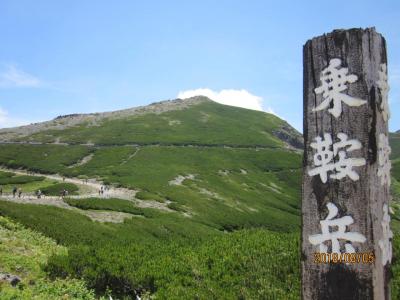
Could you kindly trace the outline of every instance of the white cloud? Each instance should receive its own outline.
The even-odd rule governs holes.
[[[177,98],[184,99],[200,95],[205,96],[216,102],[223,104],[228,105],[250,109],[254,110],[263,111],[276,115],[276,114],[271,107],[266,107],[264,110],[263,103],[263,98],[252,94],[246,90],[225,89],[220,91],[214,91],[210,89],[206,88],[201,88],[192,90],[182,91],[178,93]]]
[[[8,128],[13,127],[30,124],[31,122],[10,116],[8,112],[2,108],[0,106],[0,128]]]
[[[0,87],[3,88],[27,87],[39,87],[43,85],[43,82],[34,76],[26,72],[19,69],[13,65],[6,65],[6,68],[0,72]]]
[[[271,107],[267,107],[267,109],[265,111],[268,113],[272,114],[277,115]]]

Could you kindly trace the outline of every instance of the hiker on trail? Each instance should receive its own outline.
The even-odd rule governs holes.
[[[64,183],[65,181],[65,177],[63,175],[62,179]]]
[[[15,198],[17,192],[17,188],[14,186],[12,191],[13,195],[13,198]]]
[[[68,191],[65,189],[63,189],[60,194],[62,199],[63,199],[68,195]]]
[[[42,195],[42,191],[40,190],[41,189],[37,190],[36,195],[37,193],[37,198],[40,199]]]
[[[18,190],[18,198],[21,198],[22,193],[22,189],[20,187]]]

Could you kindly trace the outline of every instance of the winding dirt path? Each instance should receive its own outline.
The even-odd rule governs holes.
[[[0,200],[5,200],[11,202],[24,204],[47,205],[58,207],[65,209],[71,210],[84,215],[88,217],[94,221],[105,222],[118,223],[122,223],[126,218],[139,217],[143,217],[127,213],[112,211],[86,210],[81,209],[71,206],[65,202],[59,197],[51,196],[43,197],[39,199],[33,196],[29,195],[22,196],[21,198],[15,197],[11,195],[4,195],[0,197]]]
[[[137,191],[125,188],[110,187],[100,195],[99,191],[103,188],[104,190],[104,184],[96,179],[83,180],[78,178],[71,178],[63,177],[57,174],[45,174],[18,169],[13,169],[0,167],[0,171],[11,172],[19,175],[42,176],[48,179],[63,182],[76,184],[81,189],[88,191],[79,195],[72,195],[67,197],[74,199],[94,198],[116,198],[130,201],[138,207],[145,208],[152,208],[167,211],[174,211],[167,207],[168,203],[169,202],[163,203],[151,200],[140,200],[135,197]],[[142,217],[135,215],[121,212],[111,211],[83,210],[69,205],[63,201],[61,197],[57,196],[43,196],[39,199],[33,193],[24,193],[22,197],[14,197],[10,194],[3,194],[0,199],[12,202],[27,204],[49,205],[76,211],[89,217],[93,220],[101,222],[108,222],[121,223],[125,218],[136,217]]]

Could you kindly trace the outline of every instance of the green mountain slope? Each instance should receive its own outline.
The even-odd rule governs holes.
[[[0,144],[0,164],[12,168],[22,168],[43,173],[58,173],[68,177],[98,178],[105,183],[137,190],[137,198],[168,202],[168,207],[199,222],[221,230],[230,230],[247,227],[258,226],[288,230],[299,227],[300,162],[302,156],[292,147],[301,144],[301,136],[285,122],[270,114],[218,104],[203,97],[198,97],[188,100],[168,101],[152,105],[143,113],[121,113],[117,116],[108,114],[96,120],[96,126],[75,123],[72,127],[40,131],[14,140],[34,142],[43,144]],[[84,163],[78,163],[90,155],[90,160]],[[55,140],[69,145],[53,144]],[[36,130],[25,128],[25,132],[32,132]],[[88,141],[95,145],[87,145]]]
[[[59,117],[50,122],[23,127],[16,130],[9,129],[0,131],[0,140],[45,142],[50,143],[54,142],[65,143],[106,145],[145,144],[179,144],[248,146],[282,147],[286,145],[282,139],[288,139],[289,143],[297,147],[301,147],[301,136],[285,122],[273,115],[261,112],[228,106],[219,104],[204,97],[195,97],[190,99],[166,101],[154,104],[140,110],[127,110],[119,112],[89,115],[76,115]]]
[[[400,130],[394,133],[390,133],[390,145],[392,149],[392,157],[395,159],[400,158]]]
[[[176,100],[154,104],[148,107],[111,113],[66,116],[44,123],[0,131],[0,165],[12,169],[20,168],[44,174],[60,174],[65,177],[97,179],[111,186],[128,188],[136,191],[135,198],[145,203],[159,203],[168,210],[140,210],[121,200],[90,199],[86,200],[65,200],[71,205],[85,210],[133,212],[135,216],[119,224],[94,222],[86,216],[57,207],[22,204],[0,201],[0,213],[8,216],[27,226],[43,233],[69,248],[70,255],[56,255],[51,258],[47,270],[52,277],[72,276],[85,279],[89,286],[102,296],[110,288],[117,297],[154,294],[163,299],[182,297],[186,291],[201,298],[236,297],[265,298],[286,295],[288,300],[299,296],[297,268],[294,264],[298,243],[294,237],[300,226],[300,166],[302,137],[289,125],[272,114],[221,105],[202,97],[197,97],[189,100]],[[259,247],[261,243],[272,243],[266,257],[273,257],[275,251],[286,252],[291,258],[285,270],[279,270],[277,265],[269,263],[273,268],[252,268],[261,262],[254,259],[249,247]],[[286,245],[279,235],[264,233],[265,228],[277,232],[294,232]],[[239,243],[236,250],[231,246],[239,238],[247,243]],[[256,277],[271,278],[268,282],[259,281]],[[203,289],[212,282],[216,283],[212,289]],[[189,269],[178,261],[190,262]],[[230,266],[220,267],[229,259]],[[4,193],[10,193],[11,186],[7,186]],[[261,228],[259,233],[246,231]],[[236,275],[243,268],[243,276]],[[249,281],[246,289],[242,281]],[[225,250],[227,257],[220,256]],[[282,285],[278,281],[291,283]],[[166,261],[172,255],[174,259]]]
[[[81,146],[39,145],[0,145],[0,163],[10,167],[20,167],[45,173],[53,173],[57,172],[66,176],[79,176],[84,175],[90,178],[99,178],[108,184],[122,186],[138,190],[137,198],[166,202],[171,200],[174,205],[173,209],[185,212],[197,221],[228,230],[241,227],[261,225],[272,227],[290,228],[298,227],[299,213],[300,172],[299,168],[301,156],[293,151],[273,149],[252,149],[173,147],[106,147],[85,149],[92,152],[93,158],[84,165],[68,168],[62,163],[73,164],[72,158],[78,160],[88,152]],[[193,176],[193,179],[186,179],[178,184],[171,183],[181,176]],[[127,160],[135,152],[136,156]],[[80,151],[76,151],[74,147],[79,147]]]
[[[9,219],[0,216],[0,274],[8,274],[17,275],[21,280],[17,288],[12,286],[6,282],[0,280],[0,299],[6,300],[19,299],[23,300],[40,299],[80,299],[90,300],[95,299],[94,293],[85,288],[84,282],[77,280],[59,280],[53,281],[47,280],[41,266],[48,260],[50,256],[55,254],[66,255],[68,249],[58,245],[52,240],[38,233],[27,229]]]

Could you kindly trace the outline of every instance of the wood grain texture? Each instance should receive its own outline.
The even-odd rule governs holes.
[[[380,184],[380,179],[377,175],[378,161],[377,145],[380,133],[388,134],[388,125],[383,119],[380,108],[381,98],[376,85],[380,64],[387,64],[386,43],[383,37],[372,28],[365,29],[336,30],[308,41],[303,47],[304,125],[304,142],[302,204],[302,299],[390,299],[389,282],[389,264],[383,267],[381,261],[381,251],[377,242],[382,236],[381,221],[383,216],[382,205],[389,202],[389,188]],[[339,209],[338,216],[349,215],[353,217],[354,223],[348,227],[349,231],[362,233],[368,240],[363,244],[353,244],[357,252],[374,252],[376,259],[374,264],[314,264],[314,253],[320,249],[309,242],[309,235],[321,233],[320,220],[326,219],[327,213],[326,204],[329,202],[333,202]],[[357,139],[362,143],[362,149],[351,152],[350,157],[362,157],[366,159],[366,165],[354,168],[361,177],[357,182],[347,177],[340,180],[329,179],[324,184],[318,176],[309,177],[307,171],[314,166],[313,158],[316,151],[310,145],[318,135],[323,137],[324,133],[330,133],[334,140],[339,132],[347,134],[350,139]],[[322,94],[315,94],[314,89],[321,85],[320,74],[334,57],[342,60],[342,67],[347,67],[350,73],[358,76],[358,80],[350,84],[344,93],[368,101],[365,105],[353,108],[343,103],[343,112],[337,119],[325,110],[313,112],[313,108],[322,102]]]

